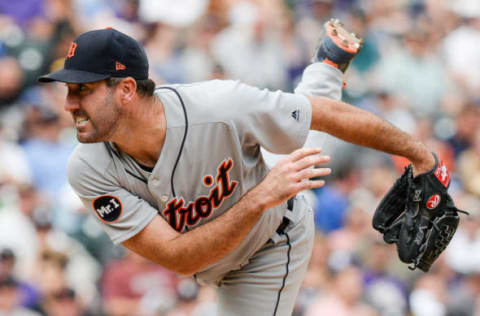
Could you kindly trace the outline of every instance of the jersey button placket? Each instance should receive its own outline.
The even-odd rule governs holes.
[[[164,204],[168,202],[169,196],[166,194],[164,194],[158,193],[159,189],[161,184],[159,179],[155,178],[150,181],[149,182],[149,187],[152,193],[156,196],[159,201],[160,202]]]

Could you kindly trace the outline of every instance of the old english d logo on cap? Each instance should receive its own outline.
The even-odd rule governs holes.
[[[125,70],[126,68],[127,67],[123,64],[117,61],[115,64],[115,70],[119,71],[120,70]]]
[[[71,46],[70,46],[66,56],[66,58],[72,58],[75,54],[76,50],[78,46],[78,44],[74,42],[71,42]]]
[[[41,82],[59,81],[69,83],[85,83],[98,81],[113,77],[131,77],[137,80],[144,80],[148,79],[148,60],[145,52],[142,46],[136,40],[129,36],[114,29],[103,29],[86,32],[78,36],[71,45],[67,52],[63,69],[40,77],[38,80]]]

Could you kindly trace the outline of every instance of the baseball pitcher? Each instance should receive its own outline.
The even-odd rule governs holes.
[[[276,91],[263,90],[234,81],[210,81],[181,85],[157,86],[148,77],[148,61],[142,46],[130,37],[113,29],[97,30],[82,34],[73,41],[65,59],[64,69],[41,77],[40,82],[63,81],[68,86],[65,108],[72,115],[80,144],[69,159],[68,174],[70,183],[85,205],[114,243],[121,244],[146,258],[180,274],[195,276],[199,283],[217,286],[219,315],[291,315],[296,297],[310,257],[314,234],[313,211],[298,192],[323,186],[325,181],[318,179],[330,173],[329,168],[311,168],[328,162],[330,158],[321,154],[321,148],[302,148],[310,129],[325,132],[350,142],[407,157],[412,162],[415,175],[430,170],[435,163],[434,157],[423,144],[372,114],[336,100],[343,81],[342,72],[360,48],[360,41],[345,30],[336,20],[326,26],[327,34],[316,53],[317,60],[305,70],[304,77],[295,94]],[[261,146],[274,153],[287,155],[270,170],[265,164],[260,151]]]

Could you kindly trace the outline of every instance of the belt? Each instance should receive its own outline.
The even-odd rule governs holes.
[[[282,222],[278,227],[276,230],[277,234],[283,234],[290,221],[287,217],[283,217]],[[289,211],[293,211],[295,196],[294,196],[287,201],[287,208]]]

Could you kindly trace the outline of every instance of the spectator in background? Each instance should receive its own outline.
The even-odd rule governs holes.
[[[200,288],[193,279],[186,278],[179,281],[177,285],[177,304],[164,314],[167,316],[217,316],[217,307],[215,297],[215,293],[213,289],[208,287],[204,287]]]
[[[0,121],[0,186],[5,184],[12,185],[20,185],[31,184],[32,180],[31,170],[24,150],[16,143],[8,140],[8,133],[2,126]]]
[[[42,296],[46,297],[68,286],[68,282],[65,273],[65,269],[68,263],[68,256],[62,252],[49,249],[44,249],[39,253],[39,257],[37,263],[37,272],[35,276],[35,280],[39,287]]]
[[[331,249],[330,248],[326,238],[321,233],[317,232],[315,236],[314,245],[308,269],[298,296],[297,302],[294,311],[293,315],[297,316],[300,315],[304,315],[306,311],[313,301],[319,295],[324,295],[330,291],[330,272],[328,269],[328,261]]]
[[[25,308],[21,306],[18,288],[18,284],[16,280],[11,276],[0,276],[0,315],[11,316],[40,316],[40,314],[31,310]]]
[[[340,229],[331,232],[327,237],[329,246],[336,251],[344,251],[353,255],[358,249],[357,247],[371,239],[373,235],[371,229],[371,213],[357,204],[355,204],[348,207],[344,214],[344,226]]]
[[[50,50],[56,45],[57,25],[50,20],[42,13],[29,17],[20,27],[11,19],[6,19],[2,20],[3,16],[0,13],[0,45],[3,49],[4,59],[13,58],[16,63],[8,68],[2,65],[2,85],[0,88],[0,104],[4,103],[6,105],[23,102],[20,98],[36,81],[37,76],[47,71],[52,58]],[[22,0],[20,7],[30,0]],[[45,5],[54,1],[44,1]],[[35,10],[35,7],[29,8]]]
[[[15,255],[17,262],[14,272],[16,276],[21,276],[27,279],[31,279],[35,270],[35,263],[38,247],[38,241],[36,238],[35,228],[31,219],[36,208],[43,204],[34,187],[30,185],[22,185],[10,189],[7,196],[0,196],[1,200],[0,209],[0,247],[8,248],[12,250]],[[21,232],[21,238],[19,238],[19,232]]]
[[[114,1],[116,2],[110,1],[118,5],[119,7],[116,11],[116,15],[120,18],[131,23],[135,23],[139,21],[139,4],[140,0],[124,0],[120,1]]]
[[[111,316],[126,316],[140,314],[147,314],[166,307],[171,307],[172,302],[174,303],[176,299],[175,295],[177,282],[176,275],[130,251],[126,251],[125,257],[109,264],[105,268],[102,284],[103,298],[103,307],[106,313]]]
[[[10,34],[10,36],[18,36],[17,42],[13,43],[8,48],[8,53],[17,59],[22,70],[23,74],[23,80],[24,88],[32,86],[35,82],[37,76],[48,70],[50,38],[54,29],[51,23],[42,17],[36,17],[29,22],[28,27],[24,30],[22,35],[16,34]]]
[[[465,150],[471,147],[475,132],[480,124],[480,104],[476,104],[472,102],[468,102],[465,104],[461,104],[460,108],[455,118],[455,133],[448,141],[454,151],[455,157],[456,158]]]
[[[24,27],[33,19],[40,16],[44,14],[44,0],[19,0],[17,1],[2,1],[0,4],[0,15],[5,15],[11,17],[17,25]]]
[[[5,276],[12,275],[14,270],[15,264],[15,255],[11,249],[7,248],[3,248],[0,252],[0,276]]]
[[[476,126],[473,136],[472,141],[472,147],[464,151],[459,155],[458,160],[458,171],[465,189],[468,192],[480,197],[480,126]]]
[[[380,58],[380,54],[378,46],[378,42],[374,35],[369,28],[369,24],[368,17],[363,10],[356,10],[351,12],[349,22],[348,20],[348,25],[352,25],[352,31],[356,34],[362,34],[363,43],[362,45],[362,49],[352,62],[352,69],[354,69],[363,75],[367,74],[370,71],[375,67]]]
[[[66,143],[62,142],[61,137],[62,126],[60,124],[59,116],[52,110],[44,106],[33,106],[28,108],[27,107],[25,128],[28,132],[27,136],[22,145],[25,151],[30,166],[33,173],[33,182],[39,191],[46,194],[49,199],[53,202],[57,199],[61,192],[60,190],[67,184],[66,175],[66,166],[68,158],[73,149],[73,144]]]
[[[395,248],[385,244],[382,240],[373,238],[367,242],[368,246],[363,251],[363,257],[365,276],[364,275],[365,297],[366,301],[370,303],[382,316],[396,316],[405,315],[407,311],[407,290],[405,284],[389,269],[392,262],[392,259],[396,257]]]
[[[374,103],[377,107],[377,111],[379,111],[379,116],[385,119],[397,127],[410,134],[414,133],[416,126],[416,122],[415,118],[409,110],[408,108],[408,104],[403,103],[399,98],[394,96],[387,91],[378,91],[376,95],[376,102]]]
[[[323,24],[329,20],[333,16],[334,2],[333,0],[306,0],[302,1],[294,1],[296,8],[296,12],[299,13],[298,20],[296,26],[300,38],[306,42],[308,46],[307,48],[309,52],[313,52],[318,44],[318,37],[323,31]],[[360,35],[364,33],[356,33]]]
[[[19,300],[19,305],[28,308],[37,310],[39,309],[40,297],[38,291],[32,283],[28,280],[17,280],[16,284]],[[5,277],[13,276],[15,272],[16,259],[15,254],[9,248],[5,248],[0,251],[0,278]]]
[[[480,275],[477,271],[473,273],[467,274],[457,282],[455,284],[449,291],[451,293],[455,293],[455,295],[448,295],[447,316],[463,316],[480,315],[480,304],[479,300],[480,294]]]
[[[431,273],[429,274],[421,275],[416,281],[413,289],[410,295],[411,310],[414,316],[442,316],[446,315],[446,293],[447,289],[445,280],[438,275]]]
[[[371,215],[380,201],[388,191],[397,177],[397,175],[389,166],[384,163],[378,163],[362,169],[362,175],[363,183],[367,192],[363,192],[362,193],[362,188],[358,188],[355,192],[355,203],[369,211]],[[370,195],[362,198],[361,194],[365,194],[368,192]]]
[[[83,245],[60,230],[55,230],[52,225],[54,213],[49,209],[39,209],[34,213],[32,217],[37,233],[37,238],[39,246],[39,253],[44,256],[42,262],[54,262],[57,258],[62,271],[62,284],[67,285],[75,291],[77,295],[77,299],[88,306],[98,304],[99,292],[96,285],[101,275],[101,269],[97,261],[88,253]],[[42,274],[42,264],[37,272]],[[43,267],[47,266],[47,270],[56,271],[53,269],[48,269],[48,265],[43,265]],[[57,287],[52,290],[58,290]]]
[[[477,1],[456,1],[451,5],[458,13],[462,22],[459,27],[447,35],[444,39],[443,46],[447,69],[451,73],[452,77],[462,89],[462,92],[471,98],[476,98],[480,97],[480,73],[477,71],[472,71],[472,69],[480,69],[480,7]],[[464,4],[471,3],[470,7],[461,5]]]
[[[172,310],[167,313],[167,316],[195,316],[195,310],[197,306],[196,299],[198,295],[198,286],[193,279],[183,279],[178,281],[177,288],[177,294],[178,302]]]
[[[357,186],[359,181],[358,174],[354,166],[345,166],[345,168],[338,170],[334,181],[329,182],[321,189],[317,190],[316,197],[316,203],[314,208],[315,212],[315,225],[318,230],[324,233],[329,233],[344,226],[344,216],[350,204],[349,195]]]
[[[440,103],[449,89],[451,84],[448,76],[441,61],[436,53],[435,43],[431,41],[432,35],[430,29],[418,23],[407,30],[402,34],[402,43],[398,46],[396,50],[383,57],[381,63],[378,68],[378,83],[384,90],[388,91],[408,104],[412,112],[421,117],[428,117],[435,116],[438,112]]]
[[[300,82],[303,71],[310,62],[312,57],[312,54],[308,47],[308,43],[299,36],[297,31],[293,14],[285,9],[282,12],[281,24],[279,29],[281,38],[280,42],[283,46],[282,51],[285,61],[283,66],[286,70],[287,74],[286,81],[287,79],[287,91],[293,91],[296,85]]]
[[[0,110],[16,102],[22,90],[24,83],[24,75],[22,70],[18,62],[15,58],[11,57],[7,57],[3,56],[5,57],[0,57],[0,69],[3,69],[0,72]]]
[[[331,287],[333,288],[329,294],[318,296],[308,309],[305,315],[310,316],[332,315],[339,316],[349,316],[353,315],[358,316],[373,316],[378,315],[371,307],[362,302],[361,297],[363,289],[362,282],[362,271],[354,266],[349,266],[337,272],[333,278]]]
[[[149,61],[151,64],[150,70],[152,79],[156,81],[159,84],[176,82],[181,83],[185,82],[185,72],[184,65],[181,64],[181,59],[177,47],[179,46],[178,39],[181,37],[177,36],[178,30],[168,25],[159,23],[156,23],[151,26],[150,37],[146,43],[145,48]]]
[[[207,15],[195,24],[188,32],[186,45],[181,55],[181,63],[185,70],[185,81],[190,82],[203,81],[211,78],[217,67],[220,67],[212,55],[211,46],[214,39],[221,28],[221,21],[215,15]]]
[[[229,78],[239,80],[248,84],[274,89],[286,89],[287,85],[287,72],[285,68],[285,61],[282,51],[282,45],[278,30],[274,26],[273,21],[266,18],[272,15],[261,11],[262,9],[246,1],[240,1],[231,8],[231,15],[235,20],[231,21],[231,25],[220,32],[213,43],[212,52],[214,57],[225,71]]]
[[[84,310],[76,295],[75,291],[67,287],[59,290],[50,294],[45,298],[44,309],[48,316],[88,316],[93,315]]]
[[[479,196],[467,196],[462,197],[458,202],[462,202],[462,206],[466,206],[470,213],[470,216],[462,218],[462,223],[458,228],[456,233],[445,253],[445,258],[447,263],[453,270],[462,275],[475,274],[480,273],[480,203]]]

